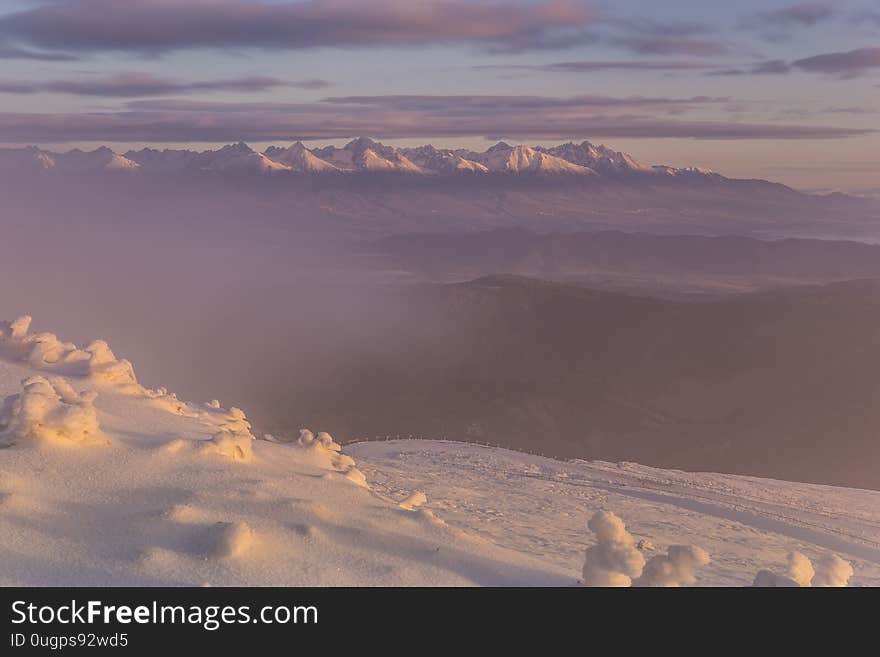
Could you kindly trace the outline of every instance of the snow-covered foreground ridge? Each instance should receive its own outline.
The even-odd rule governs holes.
[[[359,444],[344,452],[328,434],[302,430],[296,438],[255,437],[244,412],[216,402],[189,403],[162,389],[150,390],[137,383],[133,367],[98,340],[81,349],[50,334],[30,331],[30,317],[0,323],[0,517],[0,585],[573,585],[577,583],[654,585],[749,584],[760,569],[763,584],[840,584],[849,579],[849,561],[855,569],[850,584],[880,584],[880,494],[718,475],[689,475],[625,465],[558,462],[503,450],[434,442]]]

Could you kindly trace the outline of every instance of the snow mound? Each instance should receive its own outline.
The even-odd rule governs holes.
[[[637,547],[635,539],[626,529],[624,522],[611,511],[597,511],[588,522],[588,527],[596,534],[597,543],[586,550],[585,561],[582,572],[583,584],[587,586],[603,586],[626,587],[631,586],[633,578],[639,577],[642,573],[645,563],[644,557]]]
[[[43,439],[78,444],[89,444],[101,441],[98,417],[93,403],[97,395],[92,391],[77,393],[65,379],[58,377],[31,376],[22,382],[22,392],[6,397],[0,410],[0,441],[10,445],[26,439]]]
[[[699,547],[690,545],[673,545],[668,548],[667,555],[656,555],[648,561],[640,577],[633,582],[634,586],[669,587],[692,586],[697,582],[694,571],[696,567],[708,565],[710,561],[709,553]]]

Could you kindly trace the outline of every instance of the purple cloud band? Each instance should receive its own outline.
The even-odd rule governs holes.
[[[697,70],[709,68],[715,65],[700,61],[573,61],[569,62],[556,62],[543,66],[542,69],[546,71],[575,72],[585,72],[605,70],[631,70],[652,71]]]
[[[593,11],[577,0],[543,0],[528,4],[513,4],[492,0],[372,0],[310,0],[280,3],[263,0],[126,0],[122,9],[119,0],[72,0],[44,5],[0,18],[0,35],[44,50],[70,52],[133,51],[162,52],[201,47],[248,47],[294,49],[328,46],[346,47],[372,45],[420,45],[444,42],[477,42],[511,50],[553,46],[553,33],[580,31],[597,20]]]
[[[88,96],[111,97],[137,97],[217,91],[248,92],[263,91],[283,86],[311,89],[318,89],[330,86],[328,82],[321,80],[306,80],[288,83],[272,77],[256,76],[188,82],[180,82],[146,74],[136,73],[123,73],[111,76],[81,80],[56,80],[40,82],[22,81],[0,81],[0,93],[31,94],[44,92]]]
[[[13,143],[29,142],[44,143],[79,141],[124,142],[153,142],[290,141],[298,139],[332,139],[368,135],[380,138],[427,138],[491,136],[528,139],[612,138],[777,139],[835,139],[867,134],[873,130],[783,123],[745,123],[725,121],[687,120],[673,117],[684,108],[724,100],[706,97],[683,99],[580,97],[571,98],[488,96],[377,96],[337,98],[312,103],[218,102],[178,100],[144,100],[130,102],[125,111],[97,114],[34,114],[0,113],[0,142]]]

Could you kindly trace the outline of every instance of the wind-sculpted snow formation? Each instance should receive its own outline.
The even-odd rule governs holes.
[[[626,529],[622,520],[610,511],[598,511],[589,521],[588,526],[596,535],[598,543],[586,549],[586,557],[583,569],[583,583],[588,586],[605,586],[624,587],[631,586],[632,580],[641,574],[645,565],[644,557],[637,547],[635,539]]]
[[[0,444],[10,444],[30,438],[54,440],[79,444],[95,443],[100,440],[99,422],[93,403],[97,395],[92,391],[77,393],[65,379],[57,377],[32,376],[22,381],[22,392],[6,397],[0,408]]]
[[[12,321],[0,322],[0,343],[6,354],[27,362],[34,369],[51,372],[59,375],[83,377],[92,381],[106,383],[133,389],[137,384],[131,364],[126,360],[118,360],[104,340],[95,340],[82,349],[72,343],[60,341],[53,333],[33,333],[29,331],[32,317],[22,316]]]

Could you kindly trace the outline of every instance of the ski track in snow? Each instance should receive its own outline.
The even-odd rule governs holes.
[[[780,481],[743,476],[662,470],[634,464],[578,461],[564,462],[498,448],[428,441],[391,441],[348,445],[347,451],[355,456],[374,488],[397,500],[407,491],[418,489],[427,493],[427,505],[449,522],[505,547],[529,552],[575,572],[582,564],[584,547],[592,542],[584,530],[588,518],[596,509],[607,509],[619,514],[636,537],[650,539],[659,549],[672,544],[693,543],[708,549],[713,562],[699,572],[699,584],[748,585],[759,568],[782,569],[788,551],[799,550],[815,558],[832,551],[853,562],[855,573],[850,585],[880,585],[880,492]]]

